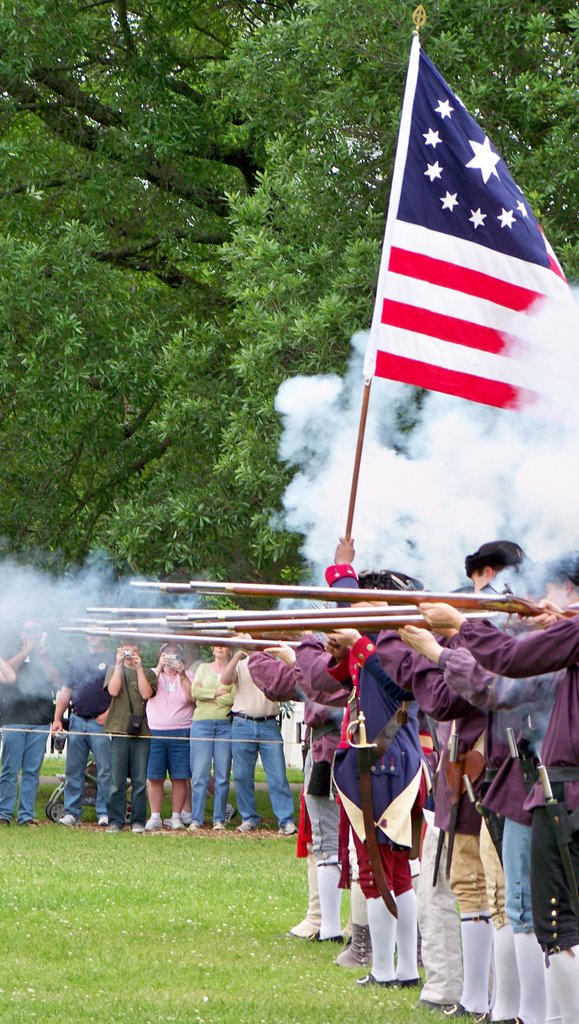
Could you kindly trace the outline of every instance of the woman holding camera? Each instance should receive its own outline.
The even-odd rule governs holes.
[[[189,828],[193,831],[197,830],[204,824],[205,804],[210,779],[212,762],[214,774],[213,831],[224,831],[227,800],[230,781],[231,757],[231,709],[233,702],[233,685],[224,686],[221,682],[221,675],[230,658],[230,648],[216,645],[212,647],[213,657],[212,663],[201,663],[198,667],[192,684],[192,697],[196,704],[191,727],[192,822]]]
[[[157,691],[157,677],[151,669],[145,669],[142,664],[139,646],[130,641],[117,648],[115,665],[107,669],[104,684],[112,699],[105,726],[105,731],[111,735],[111,769],[112,781],[110,801],[108,809],[109,824],[107,832],[120,832],[124,827],[126,815],[126,788],[127,778],[131,779],[131,826],[133,833],[145,832],[146,808],[146,774],[151,735],[146,716],[146,703]]]
[[[152,733],[147,769],[148,791],[151,815],[145,826],[147,831],[161,830],[163,826],[161,814],[165,777],[169,774],[172,791],[172,817],[165,822],[170,829],[179,830],[184,827],[181,815],[188,795],[188,782],[190,778],[189,739],[193,708],[191,689],[192,672],[185,669],[183,646],[175,642],[168,642],[161,646],[158,664],[154,670],[158,682],[156,694],[147,703],[147,720]]]

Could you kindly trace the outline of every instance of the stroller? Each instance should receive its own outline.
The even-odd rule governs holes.
[[[45,812],[48,819],[56,823],[64,814],[64,791],[65,775],[57,775],[59,782],[52,792],[46,805]],[[94,757],[90,754],[84,774],[83,807],[95,807],[96,803],[97,783],[97,772]],[[131,805],[127,798],[126,813],[126,822],[130,824]]]

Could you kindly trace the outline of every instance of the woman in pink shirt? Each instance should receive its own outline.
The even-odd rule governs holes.
[[[181,815],[186,799],[190,775],[189,752],[189,737],[194,704],[191,694],[191,674],[185,667],[183,660],[184,648],[178,643],[168,642],[162,645],[159,661],[154,671],[158,679],[157,693],[147,703],[147,719],[152,736],[147,770],[148,792],[151,815],[145,827],[148,832],[163,829],[161,810],[165,780],[168,772],[172,787],[172,818],[167,820],[168,827],[175,830],[184,828]]]

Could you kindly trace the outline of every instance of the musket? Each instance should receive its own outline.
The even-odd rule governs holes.
[[[168,609],[160,607],[153,608],[131,607],[97,606],[90,606],[85,609],[89,613],[115,615],[123,615],[132,616],[136,615],[143,616],[152,616],[166,614]],[[171,613],[179,614],[180,609],[170,609]],[[185,609],[185,614],[189,613],[192,609]]]
[[[405,614],[338,615],[328,611],[325,616],[305,616],[301,618],[282,617],[272,620],[259,618],[247,620],[242,619],[223,622],[193,621],[179,622],[180,628],[219,633],[247,632],[251,634],[286,633],[298,633],[314,630],[325,632],[343,628],[352,628],[377,632],[383,629],[399,629],[408,625],[415,625],[431,631],[433,628],[422,615],[413,609],[413,613]],[[469,618],[488,618],[487,613],[470,613]]]
[[[208,620],[214,619],[221,622],[245,620],[291,619],[305,617],[309,618],[338,617],[350,618],[354,615],[377,616],[404,614],[416,614],[416,605],[408,604],[403,606],[387,607],[383,606],[371,607],[310,607],[304,606],[291,608],[258,610],[230,610],[208,609],[203,610],[199,616],[195,611],[187,612],[184,616],[179,616],[179,621],[195,620],[201,618]],[[166,617],[170,622],[173,618],[173,613],[168,611]]]
[[[130,585],[141,588],[154,588],[167,592],[184,592],[266,598],[299,598],[332,602],[385,601],[391,604],[445,603],[460,610],[484,610],[531,616],[542,614],[545,610],[532,601],[509,594],[473,594],[403,590],[377,590],[339,587],[314,587],[297,585],[263,584],[235,582],[191,581],[187,583],[133,580]],[[579,614],[579,608],[560,613],[564,616]]]
[[[245,621],[289,620],[303,618],[313,619],[331,617],[350,619],[354,616],[361,615],[368,617],[376,616],[380,617],[404,614],[417,615],[415,604],[406,606],[362,608],[340,607],[336,608],[302,607],[298,608],[267,610],[234,610],[206,609],[181,612],[166,611],[162,618],[142,618],[138,616],[131,618],[90,618],[74,619],[78,622],[93,622],[103,625],[142,623],[191,625],[197,628],[201,625],[231,624],[230,629]],[[161,613],[163,609],[158,609],[157,614]]]
[[[212,638],[212,643],[218,643],[220,637],[234,637],[240,633],[246,633],[257,638],[267,638],[270,633],[280,639],[289,639],[308,631],[316,631],[325,633],[344,628],[353,628],[376,633],[386,629],[396,630],[408,625],[415,625],[428,630],[434,629],[419,613],[403,615],[392,614],[363,616],[359,615],[341,616],[328,612],[325,617],[283,618],[271,620],[265,619],[239,620],[223,622],[202,620],[198,622],[186,620],[158,623],[161,629],[164,624],[168,633],[171,627],[187,632],[190,639],[194,639],[199,633]],[[103,624],[96,627],[86,627],[85,632],[95,633],[100,629],[106,628],[117,631],[117,635],[130,634],[122,622]],[[469,618],[487,618],[487,613],[470,613]]]
[[[255,638],[247,638],[239,636],[231,637],[217,635],[181,634],[167,631],[158,632],[134,630],[114,629],[103,627],[60,627],[60,631],[68,633],[78,633],[87,635],[98,635],[131,639],[154,640],[163,642],[172,641],[183,643],[189,642],[201,646],[225,646],[261,650],[282,644],[286,646],[296,647],[300,644],[294,640],[273,637],[266,640]]]

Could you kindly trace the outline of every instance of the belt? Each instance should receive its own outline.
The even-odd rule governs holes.
[[[257,722],[263,722],[277,719],[279,715],[259,716],[252,716],[241,712],[233,711],[232,713],[234,717],[237,717],[245,720],[249,720]]]
[[[76,712],[73,709],[73,712],[74,716],[79,718],[85,721],[93,721],[99,715],[103,712],[99,712],[95,715],[91,716],[87,716],[81,715]]]
[[[567,782],[579,780],[579,766],[555,766],[546,768],[551,782]]]

